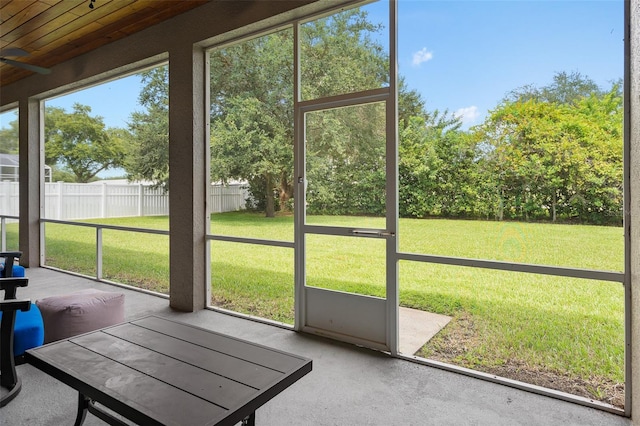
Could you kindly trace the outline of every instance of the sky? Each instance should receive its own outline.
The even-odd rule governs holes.
[[[461,117],[465,128],[481,123],[490,110],[496,107],[509,91],[530,84],[540,87],[551,83],[555,72],[578,72],[591,78],[602,87],[610,88],[611,82],[623,78],[623,0],[568,1],[560,0],[523,1],[517,0],[489,1],[485,0],[459,1],[400,0],[398,6],[398,63],[400,75],[404,76],[409,88],[417,90],[426,102],[427,110],[446,110]],[[139,77],[135,75],[47,101],[45,105],[63,107],[70,112],[75,101],[92,107],[92,114],[102,116],[107,127],[126,127],[131,112],[143,110],[137,100],[140,89]],[[381,20],[386,12],[386,4],[373,4],[366,7],[373,21]],[[16,117],[3,113],[0,117],[0,128]]]
[[[72,112],[74,102],[91,106],[91,115],[102,117],[106,126],[111,127],[127,128],[127,125],[130,120],[131,112],[146,110],[138,103],[138,98],[142,85],[140,77],[136,74],[69,94],[45,101],[45,106],[52,106],[64,108],[68,112]]]
[[[467,125],[480,124],[489,110],[495,108],[508,92],[528,84],[543,86],[552,83],[554,74],[561,72],[578,72],[593,79],[601,87],[611,87],[611,82],[623,78],[623,1],[419,1],[415,0],[399,2],[398,49],[399,73],[405,77],[410,87],[421,93],[427,104],[427,109],[438,109],[460,114]]]

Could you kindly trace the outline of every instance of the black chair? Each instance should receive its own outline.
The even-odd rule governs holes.
[[[25,277],[25,269],[23,266],[16,264],[16,260],[19,260],[23,252],[17,251],[8,251],[6,252],[0,252],[0,259],[3,261],[0,261],[0,277]]]
[[[5,294],[5,300],[0,301],[0,311],[2,315],[0,326],[0,407],[4,406],[17,396],[21,389],[21,380],[17,375],[15,367],[14,347],[14,331],[16,316],[18,311],[26,312],[30,310],[31,304],[30,300],[19,300],[15,299],[16,291],[17,287],[26,287],[28,284],[28,278],[13,278],[0,278],[0,290],[4,290]]]
[[[36,304],[32,304],[30,309],[26,311],[16,311],[13,340],[13,353],[16,365],[23,364],[26,350],[42,345],[44,341],[44,322],[40,311]],[[25,269],[23,266],[16,264],[16,260],[23,254],[19,251],[12,252],[0,252],[0,278],[12,278],[25,277]],[[16,285],[9,288],[5,289],[5,295],[4,300],[16,299]],[[0,310],[0,318],[2,318],[2,313]]]

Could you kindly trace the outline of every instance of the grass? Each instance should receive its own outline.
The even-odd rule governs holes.
[[[624,381],[624,297],[622,284],[550,276],[401,261],[399,267],[401,305],[452,316],[453,320],[440,334],[421,349],[420,355],[479,370],[507,375],[506,371],[534,372],[531,381],[550,373],[574,382],[583,381],[586,396],[612,401],[607,392]],[[619,271],[623,271],[623,228],[590,226],[473,221],[401,219],[400,224],[399,251]],[[292,324],[294,312],[294,258],[292,249],[257,245],[211,241],[212,303],[219,306]],[[385,297],[385,241],[373,239],[308,235],[307,240],[307,285]],[[168,237],[104,230],[104,272],[105,278],[168,293]],[[47,223],[46,228],[47,264],[87,274],[95,273],[95,230]],[[227,213],[212,216],[211,233],[216,234],[293,241],[293,217],[285,216],[268,219],[253,213]],[[166,216],[101,220],[101,223],[159,229],[169,229]],[[375,218],[314,217],[313,224],[354,225],[354,220],[359,227],[384,227],[384,220]]]
[[[103,278],[166,294],[169,292],[169,237],[164,235],[136,233],[105,229],[103,233]],[[55,267],[92,276],[96,276],[96,231],[91,228],[46,223],[45,246],[46,264]],[[141,217],[118,219],[87,221],[97,223],[153,229],[168,229],[168,217]]]
[[[214,241],[211,244],[211,285],[212,303],[217,306],[282,322],[292,324],[294,316],[294,254],[292,249],[287,248]]]

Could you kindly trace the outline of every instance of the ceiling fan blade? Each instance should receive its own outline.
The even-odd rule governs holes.
[[[3,48],[5,49],[0,49],[0,56],[4,57],[5,56],[22,57],[31,55],[29,53],[29,52],[19,48]]]
[[[41,74],[50,74],[52,70],[37,66],[16,61],[4,58],[0,58],[0,62],[6,63],[6,64],[21,68]]]

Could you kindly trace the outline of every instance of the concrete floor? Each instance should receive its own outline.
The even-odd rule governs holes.
[[[413,355],[417,352],[432,338],[450,322],[452,317],[404,307],[399,307],[399,353],[407,355]]]
[[[125,314],[128,320],[149,314],[165,316],[298,354],[313,359],[313,371],[257,411],[256,420],[258,425],[543,425],[574,425],[631,426],[630,420],[620,416],[516,389],[390,357],[382,353],[295,332],[206,310],[194,313],[174,313],[168,306],[168,300],[41,268],[28,269],[29,287],[19,290],[19,297],[33,299],[89,288],[124,292],[126,296]],[[22,393],[0,412],[0,425],[71,425],[75,416],[77,392],[29,365],[20,365],[17,370],[23,381]],[[102,421],[88,413],[85,425],[104,425]],[[185,425],[189,424],[189,415],[185,413]]]

